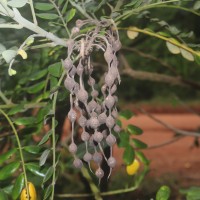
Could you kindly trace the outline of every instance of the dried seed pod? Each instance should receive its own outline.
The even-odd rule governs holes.
[[[77,114],[76,113],[73,109],[69,109],[71,110],[68,112],[68,117],[69,119],[72,123],[76,121]]]
[[[77,74],[80,76],[83,74],[84,68],[81,62],[81,59],[77,67]]]
[[[85,24],[83,20],[78,19],[77,21],[76,19],[76,27],[80,28]]]
[[[88,92],[87,94],[86,90],[82,89],[80,89],[77,94],[77,96],[78,100],[84,103],[87,101],[88,97]]]
[[[82,115],[81,115],[78,121],[78,122],[81,127],[85,127],[86,125],[87,119]]]
[[[84,131],[83,132],[81,135],[82,142],[83,141],[88,141],[90,138],[90,136],[88,132]]]
[[[95,84],[95,79],[91,77],[89,77],[88,83],[90,86],[94,86]]]
[[[100,105],[98,103],[95,110],[98,115],[101,113],[101,109],[102,110]]]
[[[91,155],[88,151],[83,157],[83,160],[86,162],[90,162],[92,159],[92,153]]]
[[[115,98],[109,94],[106,98],[105,100],[105,104],[107,108],[112,109],[115,103]]]
[[[113,84],[115,80],[115,77],[113,76],[111,75],[113,74],[107,73],[105,77],[105,82],[108,87],[112,87]]]
[[[94,111],[96,109],[97,105],[96,101],[92,100],[88,103],[88,108],[90,112]]]
[[[114,168],[116,164],[116,159],[114,157],[110,157],[107,162],[109,167]]]
[[[110,146],[113,146],[116,142],[116,138],[113,134],[109,134],[106,139],[106,143]]]
[[[76,84],[76,83],[73,78],[72,78],[68,76],[65,80],[64,83],[65,87],[70,91],[72,91],[74,88]]]
[[[93,90],[91,93],[91,95],[93,98],[97,98],[99,93],[98,92],[97,90]]]
[[[115,119],[118,118],[118,110],[117,112],[116,108],[112,111],[112,115]]]
[[[94,135],[93,136],[94,140],[99,143],[100,142],[101,142],[103,138],[103,134],[101,132],[95,131]]]
[[[69,152],[71,152],[73,154],[77,152],[77,145],[76,144],[72,142],[69,146]]]
[[[73,164],[75,167],[76,168],[82,168],[83,164],[83,163],[79,158],[75,158],[73,162]]]
[[[98,117],[91,117],[89,121],[89,124],[91,128],[95,129],[99,126],[99,122],[97,118]]]
[[[99,152],[95,152],[93,155],[93,159],[95,163],[100,164],[101,163],[103,158],[101,154]]]
[[[114,124],[115,126],[115,121],[112,116],[108,116],[106,120],[106,124],[109,129],[113,128]]]
[[[96,170],[95,175],[100,179],[104,176],[104,172],[100,167]]]
[[[119,51],[121,49],[122,45],[120,41],[119,40],[115,40],[113,44],[113,48],[115,52]]]
[[[120,133],[121,131],[121,127],[119,125],[115,125],[113,130],[117,133]]]
[[[80,29],[77,27],[73,27],[71,33],[73,35],[74,35],[80,32]]]
[[[65,59],[64,62],[64,67],[67,71],[71,69],[73,67],[73,63],[71,59],[69,57]]]
[[[106,122],[107,116],[104,111],[103,113],[101,113],[98,117],[99,122],[100,124],[104,124]]]
[[[107,47],[107,48],[104,54],[104,57],[107,63],[110,64],[112,60],[113,52],[111,48],[112,47]]]
[[[111,89],[111,94],[114,94],[116,92],[117,88],[118,87],[114,84]]]
[[[68,71],[69,76],[74,77],[76,73],[76,67],[74,65],[69,71],[69,73]]]

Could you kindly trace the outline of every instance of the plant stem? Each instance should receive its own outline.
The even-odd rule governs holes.
[[[82,14],[87,18],[92,20],[92,17],[86,13],[86,12],[80,5],[76,3],[71,0],[68,1],[72,4],[70,5],[74,6],[77,10],[79,10],[81,14]]]
[[[52,147],[53,157],[53,161],[52,165],[54,169],[53,171],[52,180],[52,187],[51,200],[55,199],[54,198],[55,189],[56,175],[55,177],[56,173],[56,140],[55,125],[56,125],[55,122],[56,105],[58,93],[58,92],[57,90],[54,94],[53,99],[52,109],[54,114],[53,113],[52,122]],[[57,86],[60,86],[65,75],[65,72],[63,72],[58,82]]]
[[[35,25],[39,25],[38,24],[36,17],[34,8],[33,3],[33,1],[31,0],[29,0],[29,2],[32,14],[33,18],[33,21]]]
[[[141,11],[150,9],[155,7],[159,5],[171,3],[180,1],[178,0],[171,0],[167,1],[159,2],[147,5],[142,6],[137,8],[133,8],[133,9],[126,12],[115,19],[115,21],[119,23],[118,20],[119,22],[122,18],[123,20],[129,17],[134,14],[141,12]],[[164,5],[163,6],[164,8]]]
[[[62,14],[59,9],[55,2],[53,0],[49,0],[53,5],[57,12],[59,16],[59,17],[61,20],[63,24],[68,35],[68,37],[70,37],[70,33],[66,23],[65,22],[64,18],[63,18]]]
[[[24,109],[38,108],[43,107],[48,103],[45,102],[42,102],[38,103],[32,103],[24,104]],[[10,103],[5,105],[0,105],[0,109],[7,109],[17,106],[21,105],[20,104],[16,104],[8,102]]]
[[[11,102],[4,94],[0,89],[0,97],[6,104],[7,105],[11,104]]]
[[[131,192],[137,189],[138,187],[138,185],[128,188],[116,190],[105,192],[101,192],[100,195],[103,196],[109,196],[113,195],[126,193]],[[57,197],[62,198],[78,198],[76,197],[82,198],[86,197],[93,196],[93,194],[85,193],[83,194],[62,194],[56,195]]]
[[[43,37],[45,37],[52,41],[57,45],[61,45],[62,46],[67,47],[66,41],[58,37],[52,33],[48,32],[40,27],[24,18],[20,13],[17,8],[10,9],[9,7],[6,7],[7,11],[6,15],[9,17],[10,17],[19,24],[19,25],[24,27],[42,36]]]
[[[28,190],[28,182],[26,172],[24,158],[22,150],[22,148],[18,135],[17,131],[13,123],[6,113],[1,109],[0,108],[0,113],[2,113],[7,120],[11,127],[15,135],[17,142],[17,143],[19,150],[21,161],[22,168],[24,175],[25,183],[26,191],[28,191],[27,194],[28,192],[28,199],[30,199],[29,191]]]
[[[200,13],[196,12],[196,11],[189,8],[181,7],[182,6],[170,5],[158,5],[153,8],[168,8],[177,9],[184,10],[184,11],[192,13],[198,16],[200,16]]]
[[[118,28],[120,31],[120,29],[123,30],[128,30],[130,31],[143,33],[157,38],[164,40],[171,43],[171,44],[175,44],[174,45],[183,49],[193,54],[193,55],[200,56],[200,53],[195,51],[184,44],[182,44],[172,38],[168,38],[153,32],[143,29],[142,29],[135,27],[131,27],[130,29],[128,28]]]

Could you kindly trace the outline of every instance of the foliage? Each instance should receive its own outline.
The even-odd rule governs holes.
[[[123,46],[120,54],[121,74],[130,76],[134,73],[133,77],[140,79],[151,80],[149,73],[145,75],[132,71],[141,67],[138,64],[141,60],[140,56],[147,57],[144,62],[148,59],[156,61],[156,65],[165,76],[164,78],[155,73],[153,78],[158,80],[185,86],[200,86],[196,82],[200,61],[199,44],[195,44],[197,36],[190,30],[186,29],[182,31],[176,24],[170,26],[170,16],[166,18],[169,22],[163,20],[162,13],[160,20],[155,14],[164,8],[170,11],[174,10],[172,16],[182,13],[190,13],[186,16],[200,16],[199,9],[199,1],[195,2],[172,0],[165,1],[159,0],[109,1],[102,0],[98,2],[93,0],[76,1],[52,0],[47,1],[37,0],[0,0],[0,39],[0,61],[1,67],[0,78],[1,82],[0,97],[1,127],[0,142],[2,154],[0,156],[0,199],[17,199],[22,191],[26,191],[31,181],[35,186],[40,199],[50,199],[72,197],[76,193],[88,191],[80,180],[83,176],[88,183],[90,191],[96,199],[102,199],[99,189],[95,186],[96,180],[90,172],[90,168],[81,171],[82,176],[72,165],[72,156],[68,151],[69,139],[61,134],[66,115],[70,106],[68,102],[69,94],[64,87],[63,81],[66,75],[62,61],[69,53],[68,42],[72,35],[74,25],[77,19],[88,20],[110,20],[120,32],[120,36]],[[121,111],[118,123],[122,128],[120,134],[114,133],[118,141],[118,146],[124,149],[123,157],[125,165],[131,164],[136,156],[143,164],[143,170],[136,174],[128,187],[107,192],[102,193],[102,195],[110,195],[133,191],[138,187],[149,169],[149,162],[141,150],[148,146],[133,136],[142,134],[142,129],[131,124],[125,128],[121,126],[123,118],[128,119],[132,117],[131,112]],[[102,55],[94,53],[92,62],[100,67],[94,77],[101,80],[105,63],[101,63]],[[77,37],[86,34],[95,29],[95,25],[88,24]],[[139,55],[132,58],[132,54],[124,58],[124,51],[134,51]],[[153,69],[144,63],[143,71],[157,72],[157,69]],[[78,147],[78,155],[83,154],[84,147],[81,143]],[[168,56],[172,57],[170,66],[164,62]],[[71,183],[70,187],[61,184],[66,181]],[[181,67],[174,65],[177,61],[182,63]],[[151,51],[155,54],[151,56],[144,53]],[[131,48],[138,43],[138,50]],[[186,67],[193,62],[193,68]],[[161,51],[159,49],[168,49],[169,51]],[[129,63],[136,64],[134,68]],[[194,79],[188,80],[194,74]],[[80,182],[74,182],[76,177]],[[176,76],[170,79],[171,74]],[[155,46],[150,45],[154,41]],[[8,33],[7,28],[12,31]],[[102,31],[102,35],[107,34]],[[67,192],[72,194],[62,194]],[[78,139],[78,130],[76,136]],[[148,40],[145,38],[153,38]]]

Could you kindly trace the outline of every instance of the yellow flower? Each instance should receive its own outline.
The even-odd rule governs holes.
[[[132,175],[136,174],[140,166],[140,164],[138,160],[137,159],[134,159],[133,163],[132,161],[132,164],[126,166],[126,170],[128,175]]]
[[[30,200],[37,200],[37,197],[35,187],[31,182],[28,182],[28,187]],[[24,188],[21,193],[20,200],[28,200],[28,197],[26,188]]]

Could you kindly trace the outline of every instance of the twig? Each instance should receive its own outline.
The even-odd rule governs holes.
[[[29,0],[29,2],[32,14],[34,24],[37,25],[38,25],[37,19],[35,13],[34,6],[33,5],[33,1],[31,0]]]
[[[86,12],[80,5],[76,3],[71,0],[69,0],[70,4],[76,8],[76,9],[80,11],[80,13],[84,15],[85,17],[92,20],[92,17],[86,13]]]
[[[24,18],[20,13],[17,8],[14,8],[12,9],[5,5],[4,6],[6,9],[7,13],[4,13],[9,17],[10,17],[21,26],[22,26],[34,32],[35,33],[40,35],[46,38],[47,38],[52,41],[57,45],[61,45],[62,46],[67,47],[66,41],[56,36],[52,33],[48,32],[40,27]],[[12,27],[11,25],[10,27]],[[2,6],[2,3],[1,4]]]
[[[179,104],[180,102],[185,108],[185,109],[194,114],[198,116],[200,116],[200,113],[196,112],[194,109],[189,106],[184,102],[181,100],[175,95],[174,96],[174,97],[178,102],[179,100]]]
[[[187,131],[175,128],[175,127],[167,123],[160,120],[154,116],[147,112],[143,109],[138,107],[138,111],[139,110],[143,113],[145,114],[152,119],[166,128],[178,134],[186,136],[200,137],[200,133],[197,132]]]
[[[177,71],[171,66],[167,63],[160,59],[149,54],[147,54],[136,49],[137,48],[126,47],[122,47],[122,50],[126,50],[131,51],[136,53],[140,56],[154,61],[159,63],[163,66],[167,68],[175,74],[178,75]]]
[[[0,113],[6,118],[12,129],[16,138],[17,143],[20,156],[22,168],[24,176],[26,190],[27,192],[27,196],[29,200],[30,196],[28,186],[28,181],[26,171],[24,157],[21,144],[20,141],[20,139],[19,139],[17,131],[13,123],[7,114],[1,109],[0,108]]]
[[[173,85],[188,86],[188,85],[183,82],[180,78],[181,77],[174,77],[157,73],[155,73],[143,71],[136,70],[132,69],[124,56],[125,55],[120,54],[120,58],[122,62],[124,65],[124,69],[122,69],[121,73],[129,76],[136,79],[143,80],[148,80],[156,82],[163,82],[168,83]]]
[[[53,0],[49,0],[53,5],[56,10],[58,14],[60,19],[61,19],[62,22],[64,27],[65,27],[66,33],[67,31],[68,36],[70,36],[70,33],[66,23],[65,22],[64,18],[63,18],[62,14],[59,9],[55,2]]]
[[[126,193],[131,192],[137,189],[138,187],[138,185],[134,186],[133,186],[129,188],[122,189],[109,191],[107,192],[101,192],[100,195],[103,196],[109,196],[113,195]],[[81,198],[93,196],[93,194],[85,193],[81,194],[57,194],[56,197],[63,198],[77,198],[77,197]]]
[[[6,105],[12,104],[10,100],[9,100],[4,94],[0,89],[0,98],[4,101]]]
[[[135,27],[131,27],[130,31],[143,33],[151,36],[154,37],[161,39],[170,43],[176,46],[189,52],[194,55],[199,56],[200,56],[200,53],[192,49],[184,44],[182,44],[172,38],[168,38],[164,36],[158,34],[154,32],[146,30],[147,29],[142,29]],[[128,28],[118,28],[120,31],[120,29],[123,30],[128,30]]]
[[[172,139],[167,141],[160,144],[149,146],[148,145],[147,149],[151,149],[160,148],[167,145],[171,144],[178,141],[179,140],[185,138],[185,136],[181,135],[177,136],[176,137]]]

